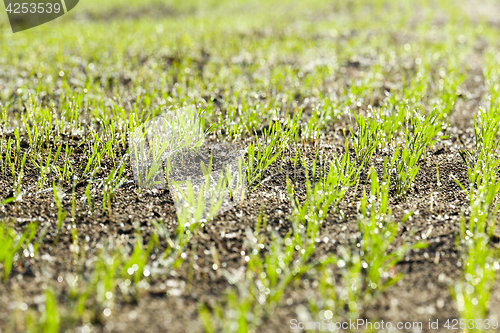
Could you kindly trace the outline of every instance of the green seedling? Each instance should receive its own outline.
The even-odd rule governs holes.
[[[293,281],[297,281],[300,277],[316,268],[326,265],[332,262],[331,258],[323,258],[317,261],[310,261],[311,252],[302,250],[296,240],[311,237],[304,229],[293,231],[306,234],[306,235],[295,237],[288,235],[283,239],[275,233],[270,234],[272,239],[267,253],[263,252],[266,235],[261,233],[262,215],[258,219],[254,233],[247,229],[247,245],[248,253],[243,254],[247,266],[246,273],[240,273],[232,274],[226,271],[222,272],[231,284],[237,288],[229,288],[225,295],[223,305],[215,306],[212,316],[206,304],[199,305],[199,312],[203,327],[206,331],[239,332],[247,332],[251,330],[257,330],[262,321],[269,319],[281,302],[282,296]],[[268,232],[272,230],[266,227],[267,223],[264,218],[263,227]]]
[[[454,300],[461,319],[470,320],[487,320],[490,309],[489,302],[492,289],[496,279],[496,273],[499,268],[498,261],[500,254],[499,250],[491,246],[490,240],[493,236],[493,230],[496,223],[495,217],[500,207],[499,203],[494,205],[494,199],[500,189],[500,180],[487,186],[483,187],[472,195],[470,217],[468,225],[464,216],[461,217],[460,236],[457,240],[456,246],[460,251],[463,268],[463,274],[460,281],[450,288],[450,292]],[[484,332],[480,327],[475,327],[473,332]]]
[[[394,161],[396,161],[395,167],[396,165],[397,176],[395,182],[396,190],[396,194],[399,199],[406,197],[407,193],[418,173],[420,166],[417,164],[420,157],[423,153],[423,149],[417,150],[419,151],[412,150],[409,143],[405,142],[404,146],[398,146],[394,152],[392,161],[390,165],[394,165]]]
[[[426,246],[423,242],[412,245],[404,244],[393,251],[390,250],[395,239],[399,233],[402,225],[410,218],[411,214],[408,214],[403,217],[400,223],[393,221],[392,210],[388,208],[389,198],[390,175],[389,173],[381,185],[374,169],[372,167],[371,172],[371,189],[370,200],[367,199],[366,192],[361,200],[360,215],[358,219],[358,229],[362,236],[361,245],[363,265],[366,275],[366,285],[373,290],[382,291],[399,280],[401,276],[391,276],[389,272],[404,256],[409,251],[415,248],[422,248]]]
[[[204,176],[204,182],[200,184],[196,189],[191,181],[183,181],[179,182],[171,181],[171,193],[175,194],[174,200],[177,212],[177,228],[175,232],[175,238],[171,236],[162,220],[152,222],[159,237],[165,239],[167,243],[167,248],[164,253],[163,258],[162,267],[168,270],[179,267],[185,258],[184,252],[191,240],[196,234],[198,229],[205,227],[206,223],[216,215],[221,207],[224,196],[222,195],[231,185],[231,181],[227,180],[231,177],[228,170],[223,170],[216,183],[212,178],[212,159],[206,168],[201,162],[201,166]],[[240,180],[244,176],[240,173]]]
[[[41,316],[40,321],[42,328],[43,332],[51,333],[55,333],[59,332],[60,316],[57,306],[57,300],[53,292],[49,288],[45,292],[45,308]]]
[[[12,164],[12,168],[13,186],[14,201],[16,204],[16,208],[18,204],[18,203],[22,201],[23,192],[21,190],[21,186],[24,174],[24,171],[26,159],[26,154],[24,154],[18,171],[17,172],[18,176],[16,178],[15,175],[16,173]]]
[[[162,171],[163,155],[167,150],[169,143],[168,141],[156,142],[164,137],[162,136],[159,138],[153,137],[152,142],[147,142],[147,139],[145,131],[144,124],[142,124],[140,129],[135,131],[133,134],[134,136],[131,140],[131,148],[135,163],[132,167],[135,167],[136,178],[138,182],[139,190],[143,188],[151,188],[159,185],[164,181],[160,180],[157,180],[158,176]]]
[[[126,157],[124,157],[121,162],[118,168],[113,170],[103,182],[103,210],[108,208],[109,221],[112,222],[112,209],[111,204],[113,200],[117,190],[125,183],[127,177],[122,177],[123,172],[125,168]]]
[[[309,309],[316,317],[320,311],[331,311],[332,320],[356,320],[364,315],[364,310],[387,288],[398,281],[403,276],[396,273],[394,267],[409,251],[426,247],[424,243],[409,244],[405,242],[394,249],[394,239],[400,232],[402,224],[411,217],[409,213],[399,223],[395,221],[392,215],[392,210],[388,207],[389,201],[390,174],[387,157],[384,163],[383,183],[380,183],[374,169],[370,167],[370,197],[364,194],[361,200],[360,211],[358,218],[358,238],[357,243],[350,246],[338,246],[337,255],[331,258],[331,262],[335,263],[340,273],[339,281],[330,272],[331,268],[327,265],[318,270],[322,275],[318,285],[318,292],[323,300],[319,303],[317,298],[309,298]]]
[[[444,114],[436,108],[428,115],[422,114],[416,110],[414,110],[406,125],[407,125],[404,130],[405,134],[405,140],[408,144],[409,149],[413,152],[417,152],[422,151],[421,156],[425,157],[425,153],[428,147],[430,147],[435,143],[437,139],[444,139],[448,137],[444,135],[438,136],[440,132],[446,129],[446,124],[443,123]]]
[[[287,180],[287,186],[293,209],[297,215],[293,218],[298,221],[304,221],[307,215],[310,221],[314,220],[316,223],[320,223],[325,219],[327,212],[335,210],[345,195],[349,187],[354,184],[362,166],[356,167],[350,159],[347,153],[340,160],[335,155],[330,163],[328,173],[320,175],[317,181],[317,174],[316,161],[314,161],[311,173],[306,170],[306,201],[301,204],[293,194],[295,191],[291,186],[291,182]]]
[[[63,226],[64,220],[67,214],[67,212],[63,210],[62,205],[62,201],[61,201],[64,196],[64,194],[60,188],[60,187],[56,186],[55,179],[53,182],[53,190],[54,200],[58,211],[57,216],[57,230],[56,243],[58,242],[59,234]]]
[[[45,167],[41,163],[39,166],[40,176],[38,180],[36,188],[37,192],[37,194],[39,190],[41,195],[43,193],[42,189],[43,190],[46,184],[47,177],[49,173],[49,168],[51,160],[51,155],[52,153],[50,149],[49,151],[46,162]]]
[[[500,158],[496,158],[496,153],[500,144],[497,135],[499,131],[499,126],[500,116],[494,111],[480,110],[480,125],[474,115],[474,134],[475,150],[471,151],[461,151],[460,155],[467,167],[469,181],[471,189],[467,189],[455,178],[460,187],[470,195],[473,191],[472,187],[478,189],[496,178],[496,173],[500,164]]]
[[[0,263],[3,268],[3,281],[5,282],[9,275],[13,265],[16,260],[15,257],[20,249],[26,244],[29,244],[35,236],[38,224],[34,223],[29,224],[22,233],[18,233],[4,222],[0,222]]]
[[[356,159],[359,165],[368,165],[373,154],[381,146],[380,135],[380,122],[374,118],[365,118],[363,114],[358,115],[353,113],[356,123],[357,130],[354,134],[354,128],[352,124],[349,125],[349,129],[353,142],[354,149],[356,154]]]
[[[276,160],[281,156],[283,161],[285,150],[291,139],[295,138],[299,129],[298,122],[301,116],[301,112],[296,114],[294,119],[290,118],[289,117],[285,127],[278,121],[271,122],[268,128],[264,129],[262,138],[260,139],[256,136],[256,143],[250,143],[248,147],[248,163],[246,163],[247,176],[247,180],[250,191],[251,192],[263,182],[262,177],[265,170]]]
[[[65,154],[63,168],[59,167],[54,164],[51,165],[52,169],[58,177],[60,184],[64,185],[66,182],[70,185],[75,174],[72,165],[70,161],[70,157],[74,150],[74,148],[69,146],[67,142],[65,149]],[[57,153],[54,159],[54,163],[59,155],[59,148]]]
[[[28,309],[24,315],[24,331],[27,333],[58,333],[61,323],[61,314],[57,304],[57,299],[52,289],[46,288],[43,295],[44,301],[41,308],[42,310],[39,316],[37,316],[36,312],[30,309]],[[18,319],[18,325],[20,324]]]
[[[333,154],[332,159],[330,163],[330,170],[334,169],[333,170],[339,180],[338,183],[337,190],[343,189],[347,189],[355,183],[358,178],[360,173],[364,166],[364,164],[357,166],[355,160],[351,160],[351,158],[348,153],[348,139],[346,139],[345,144],[345,151],[341,159],[335,154]]]
[[[455,177],[455,180],[468,196],[470,201],[470,211],[468,225],[463,213],[461,219],[460,236],[457,240],[456,246],[460,251],[463,270],[461,280],[454,287],[450,287],[450,291],[461,319],[470,320],[488,320],[490,295],[496,279],[496,272],[499,268],[498,261],[500,254],[490,243],[496,223],[496,216],[500,206],[494,199],[500,190],[500,183],[497,179],[498,167],[500,160],[496,156],[499,143],[497,139],[499,116],[492,109],[488,111],[480,110],[480,125],[474,117],[475,150],[460,153],[468,169],[469,183],[469,189],[466,189]],[[473,332],[484,332],[482,327],[474,327]]]
[[[104,246],[98,251],[93,270],[89,276],[79,274],[75,275],[68,273],[65,278],[69,285],[68,301],[65,322],[70,323],[90,323],[103,320],[115,310],[115,305],[118,292],[128,302],[135,302],[146,285],[145,283],[151,273],[151,269],[147,264],[151,252],[158,244],[158,240],[154,234],[145,249],[141,238],[138,233],[133,251],[127,246],[118,246],[114,243],[110,243]],[[85,258],[83,251],[79,258]]]
[[[91,217],[92,217],[94,213],[95,199],[93,190],[91,195],[90,185],[92,184],[88,184],[86,189],[85,194],[87,201],[89,212]]]
[[[138,233],[136,236],[136,243],[133,251],[128,260],[124,261],[121,269],[122,273],[122,279],[125,281],[130,280],[133,284],[132,288],[130,288],[128,283],[122,284],[119,285],[123,296],[129,301],[132,300],[137,300],[139,293],[143,290],[140,281],[150,276],[150,271],[146,269],[147,262],[151,252],[155,246],[160,245],[156,235],[153,235],[150,240],[146,249],[144,248],[142,239]]]

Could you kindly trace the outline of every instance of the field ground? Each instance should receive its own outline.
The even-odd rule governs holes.
[[[0,201],[0,332],[291,332],[290,322],[344,321],[362,319],[378,322],[423,323],[422,328],[356,329],[352,332],[447,332],[454,319],[467,319],[468,332],[497,331],[499,317],[500,293],[498,282],[500,228],[496,226],[500,108],[500,6],[492,1],[287,1],[137,1],[84,1],[58,21],[12,35],[6,15],[1,16],[0,87]],[[129,135],[150,118],[194,104],[202,116],[206,144],[229,143],[244,151],[248,192],[241,204],[206,221],[192,216],[192,211],[175,205],[168,189],[143,189],[138,186],[130,163]],[[439,329],[430,329],[428,323],[438,321]]]

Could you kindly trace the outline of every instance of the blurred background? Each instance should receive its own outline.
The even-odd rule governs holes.
[[[8,111],[17,111],[31,94],[44,103],[60,104],[66,98],[108,102],[115,97],[125,109],[135,102],[154,110],[166,105],[201,102],[217,111],[226,110],[244,100],[242,112],[250,108],[291,110],[298,106],[309,108],[325,102],[340,110],[350,107],[360,107],[380,102],[387,96],[383,93],[401,83],[402,74],[424,69],[432,75],[442,73],[440,77],[461,75],[475,65],[473,51],[489,37],[483,27],[490,22],[496,23],[497,4],[486,1],[479,3],[460,1],[289,1],[187,1],[83,0],[68,14],[44,25],[12,35],[5,12],[0,17],[2,51],[0,55],[0,102],[10,104]],[[246,122],[249,129],[260,127],[272,113]]]

